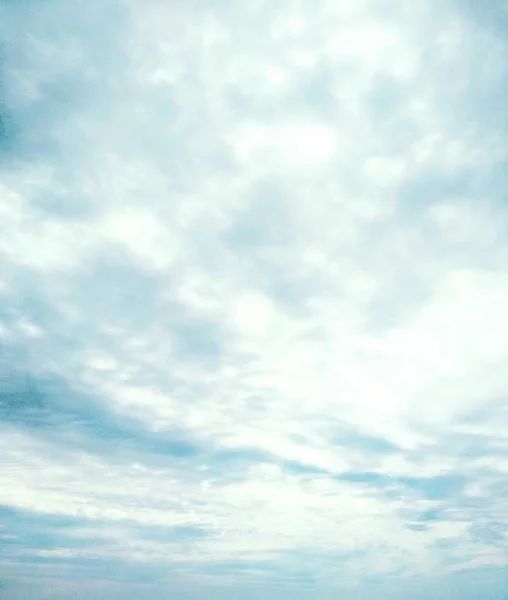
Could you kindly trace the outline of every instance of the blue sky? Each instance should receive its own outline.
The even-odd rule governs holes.
[[[164,0],[4,0],[0,5],[0,574],[2,599],[222,599],[500,599],[508,594],[508,403],[508,85],[508,8],[505,1],[414,0],[226,1]]]

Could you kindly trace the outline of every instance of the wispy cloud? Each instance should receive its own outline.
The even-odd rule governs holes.
[[[47,594],[125,597],[126,592],[157,598],[169,590],[180,598],[293,597],[448,597],[459,589],[461,598],[497,597],[506,560],[507,394],[508,325],[507,160],[507,14],[502,3],[327,1],[311,6],[296,0],[212,3],[110,0],[102,2],[7,2],[1,5],[0,370],[0,567],[16,593],[32,595],[31,586],[46,581]]]

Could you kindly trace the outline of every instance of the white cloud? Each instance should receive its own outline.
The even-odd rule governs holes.
[[[196,13],[190,3],[129,3],[118,64],[103,64],[86,52],[73,54],[72,70],[99,73],[75,93],[69,89],[68,113],[40,114],[62,145],[33,159],[21,156],[0,190],[0,265],[5,266],[0,308],[15,303],[2,327],[2,343],[12,346],[17,369],[70,382],[67,405],[74,411],[72,392],[80,392],[97,403],[79,410],[104,412],[121,430],[125,416],[135,420],[141,455],[133,463],[129,442],[120,440],[114,456],[106,434],[99,449],[70,417],[67,448],[59,437],[19,425],[2,425],[0,502],[12,508],[110,523],[107,546],[43,549],[44,557],[93,557],[196,564],[239,560],[269,560],[282,570],[302,563],[297,553],[311,552],[316,579],[328,577],[328,561],[345,560],[346,580],[359,581],[362,573],[428,573],[499,561],[498,546],[472,539],[468,527],[480,512],[466,498],[490,498],[507,468],[499,452],[474,458],[454,454],[454,435],[503,438],[505,415],[464,425],[463,419],[476,411],[494,411],[490,403],[506,395],[508,344],[505,213],[498,173],[505,163],[507,147],[481,100],[500,89],[504,42],[452,6],[421,2],[329,2],[313,8],[291,1],[224,7],[217,1]],[[43,76],[31,74],[18,64],[11,82],[24,107],[44,95]],[[188,459],[149,451],[150,442],[172,444],[175,431],[183,432],[199,449]],[[475,477],[478,482],[432,503],[433,478]],[[409,512],[436,510],[456,510],[456,519],[438,518],[424,532],[408,529]],[[173,543],[170,528],[180,524],[204,527],[205,538]],[[58,44],[34,23],[30,24],[52,61],[58,61]],[[133,524],[169,532],[162,542],[130,528]],[[47,79],[65,87],[58,77],[69,68],[67,57],[61,67],[48,65]],[[462,548],[444,561],[439,545],[443,540]],[[376,443],[402,447],[392,454],[373,449]],[[505,510],[491,507],[493,521],[502,522]],[[494,55],[497,68],[481,69]]]

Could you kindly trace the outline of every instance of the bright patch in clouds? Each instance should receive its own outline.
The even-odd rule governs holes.
[[[6,598],[85,598],[274,599],[500,598],[506,593],[508,376],[508,241],[507,43],[508,15],[502,2],[327,0],[311,6],[295,0],[209,3],[110,0],[94,3],[51,0],[41,3],[6,1],[0,4],[0,576]]]
[[[239,147],[241,154],[246,157],[253,153],[257,160],[268,155],[272,164],[282,163],[284,167],[307,167],[330,161],[336,151],[336,137],[332,129],[321,124],[305,123],[297,123],[284,125],[270,124],[249,125],[243,133]]]
[[[279,147],[283,157],[289,162],[302,166],[325,161],[332,156],[335,148],[335,142],[333,134],[330,130],[323,126],[315,125],[297,125],[283,128],[276,143]]]
[[[233,321],[242,334],[262,334],[266,332],[272,318],[272,311],[269,301],[263,296],[259,294],[245,294],[236,301],[233,311]]]

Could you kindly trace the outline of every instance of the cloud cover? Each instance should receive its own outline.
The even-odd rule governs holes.
[[[193,1],[16,2],[7,0],[0,7],[1,64],[0,315],[0,568],[8,597],[179,598],[403,598],[498,598],[506,589],[506,543],[508,338],[507,137],[508,14],[504,2],[379,1],[303,3],[296,0],[200,3]]]

